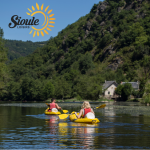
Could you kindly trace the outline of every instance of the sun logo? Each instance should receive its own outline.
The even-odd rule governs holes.
[[[45,19],[45,20],[42,26],[44,26],[40,29],[38,29],[32,26],[32,29],[29,34],[31,34],[34,30],[33,37],[37,34],[37,36],[39,36],[40,32],[43,37],[44,35],[43,31],[47,34],[49,35],[48,31],[50,31],[52,30],[48,27],[54,27],[53,25],[49,25],[49,23],[52,24],[56,23],[52,20],[55,20],[55,18],[51,18],[55,15],[53,14],[49,14],[53,11],[51,10],[47,11],[49,7],[48,5],[45,9],[44,11],[43,8],[44,4],[42,4],[41,9],[38,4],[37,2],[36,5],[37,10],[36,12],[34,6],[32,6],[32,10],[28,8],[28,9],[30,13],[26,12],[27,14],[28,15],[33,16],[38,13],[44,14],[43,15]],[[45,14],[46,12],[47,14],[47,15]]]

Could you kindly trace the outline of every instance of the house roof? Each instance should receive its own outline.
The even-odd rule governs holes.
[[[123,82],[120,84],[130,83],[134,89],[139,89],[139,82]]]
[[[118,83],[117,85],[116,81],[105,81],[105,83],[103,85],[103,89],[107,89],[109,87],[113,84],[115,84],[117,87]]]

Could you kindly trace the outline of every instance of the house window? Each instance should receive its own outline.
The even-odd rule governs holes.
[[[110,94],[110,91],[108,91],[108,94]]]

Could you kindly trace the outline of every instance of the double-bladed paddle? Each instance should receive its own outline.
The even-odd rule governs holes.
[[[60,116],[59,114],[59,119],[67,119],[67,117],[71,114],[61,114]],[[97,109],[104,108],[106,105],[107,104],[103,104],[101,105],[97,107],[95,108]]]
[[[64,114],[68,113],[68,110],[66,110],[60,109],[62,110]],[[44,103],[49,107],[50,105],[48,103]]]

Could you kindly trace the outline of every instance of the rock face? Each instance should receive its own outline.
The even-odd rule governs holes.
[[[105,22],[103,20],[100,24],[100,26],[104,26],[105,24]]]
[[[116,11],[121,12],[122,8],[123,7],[118,7],[118,10]]]
[[[111,64],[110,65],[109,64],[107,68],[109,68],[113,70],[117,70],[118,66],[122,63],[122,60],[119,58],[115,58]]]
[[[111,33],[112,33],[113,29],[113,27],[111,25],[110,28],[109,26],[107,30]]]
[[[90,31],[86,30],[85,33],[84,39],[88,36],[89,32]]]
[[[108,3],[107,2],[103,2],[99,4],[97,8],[95,16],[96,15],[97,17],[97,15],[101,15],[101,13],[103,13],[107,7],[108,5]]]
[[[104,51],[101,57],[100,58],[101,63],[105,58],[106,57],[115,53],[114,48],[112,45],[112,44],[108,46]]]
[[[86,30],[90,30],[92,25],[92,22],[88,21],[86,26]]]

